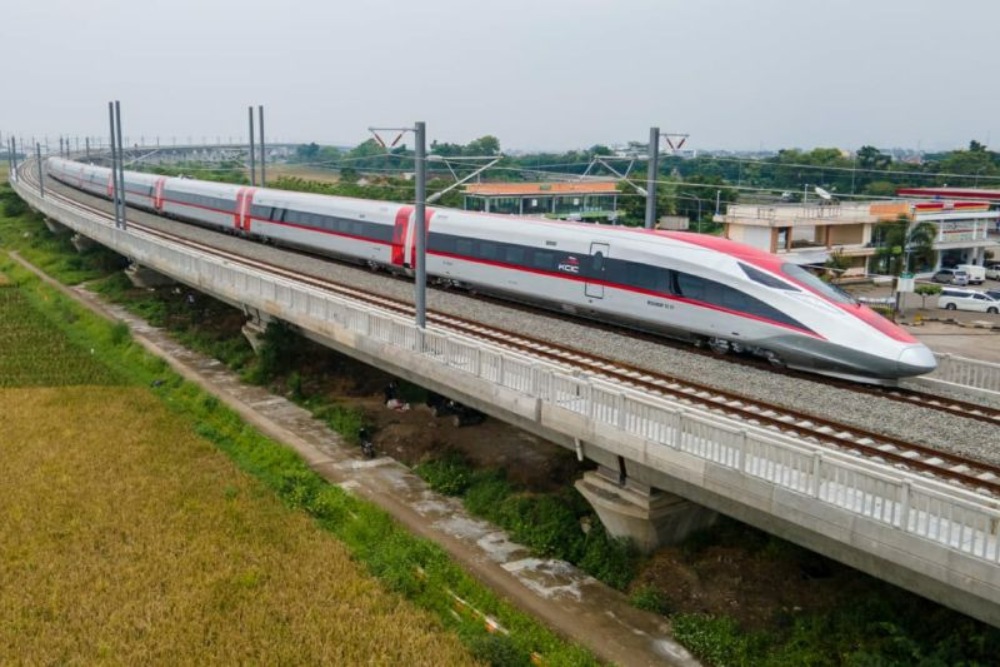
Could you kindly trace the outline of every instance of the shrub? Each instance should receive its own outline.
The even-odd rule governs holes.
[[[472,483],[472,475],[470,467],[459,454],[452,452],[440,459],[420,464],[415,471],[436,491],[443,494],[455,496],[464,494],[470,487]]]
[[[649,585],[643,585],[633,590],[629,597],[630,603],[637,608],[663,615],[668,615],[671,611],[666,598],[660,590],[653,586]]]

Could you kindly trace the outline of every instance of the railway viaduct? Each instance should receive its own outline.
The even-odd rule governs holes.
[[[276,318],[292,324],[310,338],[368,364],[448,396],[561,445],[601,466],[577,483],[611,533],[630,536],[647,550],[709,523],[718,511],[828,556],[996,626],[1000,626],[1000,500],[672,401],[569,371],[551,362],[515,353],[474,338],[459,337],[350,300],[318,287],[132,230],[115,229],[112,220],[51,196],[44,198],[30,176],[38,167],[28,162],[13,185],[19,194],[51,222],[130,258],[138,275],[165,276],[242,308],[252,329]]]

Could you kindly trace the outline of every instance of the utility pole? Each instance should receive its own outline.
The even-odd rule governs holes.
[[[262,105],[258,105],[259,129],[260,161],[260,183],[261,187],[265,187],[266,185],[265,162],[266,164],[265,145],[264,120],[264,110]]]
[[[415,205],[414,209],[415,239],[415,298],[416,324],[421,330],[426,328],[426,204],[426,131],[424,122],[418,120],[413,127],[397,128],[382,128],[368,127],[369,131],[374,134],[377,141],[384,149],[388,147],[378,134],[378,130],[399,131],[398,135],[388,148],[394,147],[406,132],[413,132],[415,136]]]
[[[416,310],[416,324],[421,329],[425,329],[426,323],[426,212],[426,162],[425,123],[419,120],[415,125],[415,190],[416,202],[415,206],[416,226],[416,250],[417,258],[415,306]]]
[[[660,132],[658,127],[651,127],[649,135],[649,153],[647,179],[647,191],[645,225],[645,229],[653,229],[656,221],[656,184],[658,168],[658,151]]]
[[[118,153],[119,149],[116,138],[115,115],[115,111],[114,102],[109,101],[110,144],[112,167],[111,166],[112,174],[111,179],[115,224],[115,228],[120,228],[121,224],[120,219],[120,194],[117,175],[118,171]]]
[[[249,157],[250,175],[251,187],[256,185],[255,149],[254,140],[254,118],[253,109],[252,105],[248,107],[249,127]]]
[[[43,198],[45,197],[44,182],[44,171],[42,167],[41,154],[41,147],[39,143],[36,143],[36,157],[38,169],[38,176],[40,196]]]
[[[120,202],[120,218],[121,229],[125,230],[127,225],[126,216],[126,201],[127,199],[124,180],[124,153],[122,137],[120,102],[116,100],[114,103],[114,108],[117,140],[119,157],[118,164],[118,190]]]

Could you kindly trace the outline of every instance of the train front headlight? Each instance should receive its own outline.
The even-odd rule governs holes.
[[[898,368],[903,376],[908,375],[918,375],[931,372],[936,369],[937,365],[936,359],[932,351],[924,345],[915,345],[904,348],[897,361]]]

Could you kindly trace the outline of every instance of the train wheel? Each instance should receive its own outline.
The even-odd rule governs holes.
[[[723,339],[713,338],[708,340],[708,347],[714,354],[721,355],[727,354],[730,350],[730,343]]]
[[[763,355],[771,366],[784,368],[786,364],[781,359],[778,355],[773,352],[769,351],[765,351]]]

